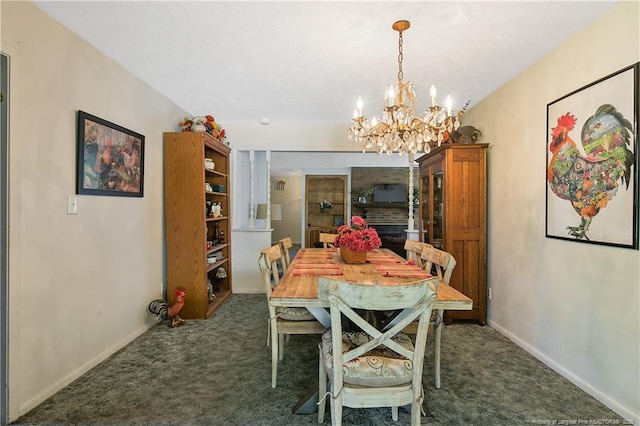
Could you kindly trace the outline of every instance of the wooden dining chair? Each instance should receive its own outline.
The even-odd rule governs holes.
[[[429,272],[438,276],[439,285],[449,285],[452,273],[456,265],[456,260],[451,254],[445,251],[437,249],[430,245],[424,248],[421,254],[421,258],[424,263],[424,269]],[[435,344],[434,363],[435,387],[439,389],[441,385],[440,381],[441,341],[444,309],[439,309],[433,312],[430,324],[434,326]],[[418,325],[414,322],[404,329],[407,334],[415,334]]]
[[[413,261],[418,267],[424,268],[424,263],[421,257],[422,252],[425,247],[430,245],[430,244],[414,240],[407,239],[405,242],[404,248],[406,251],[406,259],[409,261]]]
[[[272,289],[280,282],[280,276],[278,272],[278,264],[284,261],[279,245],[275,245],[261,251],[258,262],[265,288],[267,298],[269,314],[267,345],[271,344],[272,354],[272,375],[271,384],[272,388],[276,388],[278,362],[282,360],[284,355],[284,344],[285,336],[292,334],[322,334],[325,329],[306,308],[277,307],[271,304],[270,300]]]
[[[403,285],[385,286],[347,282],[319,277],[319,298],[329,300],[332,328],[323,333],[319,349],[319,391],[318,422],[324,422],[326,399],[330,400],[331,417],[332,425],[341,425],[343,407],[362,408],[391,407],[393,421],[398,421],[398,406],[411,405],[411,425],[419,425],[424,395],[422,384],[422,377],[429,320],[436,295],[434,280],[423,280]],[[379,331],[365,320],[359,313],[371,310],[406,310],[409,314],[387,331]],[[415,343],[401,330],[413,320],[419,321]],[[343,330],[348,319],[363,331],[359,332]],[[332,384],[327,392],[327,379]]]
[[[320,233],[319,236],[319,242],[323,243],[323,248],[333,248],[335,247],[334,243],[335,239],[337,236],[337,234],[325,233]]]
[[[280,240],[279,241],[280,248],[283,256],[284,262],[284,269],[286,273],[286,271],[291,263],[291,258],[290,251],[293,247],[291,237],[287,237]]]

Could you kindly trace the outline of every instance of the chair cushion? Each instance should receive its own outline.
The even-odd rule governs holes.
[[[351,384],[374,387],[391,386],[412,382],[413,362],[382,345],[351,361],[343,370],[343,382]],[[321,345],[322,357],[327,371],[330,377],[333,373],[333,350],[331,329],[327,329],[322,336]],[[342,345],[344,353],[371,340],[370,336],[363,332],[342,332]],[[391,339],[404,346],[413,350],[413,344],[408,335],[404,333],[399,333]]]
[[[298,321],[304,321],[315,320],[315,318],[307,308],[301,307],[278,307],[276,311],[278,317],[285,320]]]

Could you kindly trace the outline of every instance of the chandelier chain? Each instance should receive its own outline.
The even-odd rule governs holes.
[[[398,76],[398,81],[402,81],[403,79],[403,71],[402,67],[403,59],[403,39],[402,32],[400,32],[399,35],[399,46],[398,63],[399,67]]]

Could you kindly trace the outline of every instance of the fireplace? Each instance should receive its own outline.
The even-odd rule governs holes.
[[[406,239],[406,234],[407,224],[369,224],[370,228],[375,228],[382,242],[382,248],[386,248],[391,250],[405,259],[406,253],[404,246]]]

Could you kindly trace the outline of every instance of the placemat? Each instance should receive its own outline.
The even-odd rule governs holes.
[[[425,271],[417,267],[408,265],[400,266],[391,265],[387,264],[382,264],[378,265],[374,265],[377,271],[383,276],[388,277],[411,278],[421,278],[426,279],[432,277],[432,275]]]
[[[367,254],[367,262],[374,264],[402,264],[406,263],[406,261],[395,256],[387,254],[381,253],[371,253],[371,252]]]
[[[343,274],[341,268],[328,269],[330,268],[301,268],[295,267],[293,273],[294,276],[334,276]]]

